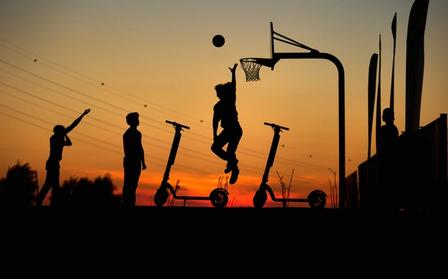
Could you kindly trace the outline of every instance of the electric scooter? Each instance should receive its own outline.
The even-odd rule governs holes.
[[[170,193],[171,193],[174,199],[178,199],[186,201],[187,200],[210,200],[213,206],[217,208],[222,208],[226,206],[228,201],[228,191],[222,188],[217,188],[212,191],[209,196],[178,196],[175,189],[168,181],[171,168],[174,164],[180,141],[182,134],[183,129],[190,129],[189,127],[175,122],[166,120],[166,123],[173,125],[175,129],[175,133],[168,160],[161,185],[154,195],[154,200],[155,204],[159,207],[163,206],[166,202]]]
[[[273,202],[308,202],[311,208],[321,208],[325,207],[326,199],[327,195],[323,191],[319,190],[314,190],[308,195],[307,199],[283,198],[276,198],[274,193],[271,187],[267,184],[270,170],[273,165],[274,161],[280,138],[280,133],[282,130],[289,131],[289,128],[270,123],[265,123],[263,124],[272,127],[274,134],[267,162],[259,189],[258,189],[253,198],[253,204],[255,208],[261,208],[265,205],[267,198],[267,194],[268,192]]]

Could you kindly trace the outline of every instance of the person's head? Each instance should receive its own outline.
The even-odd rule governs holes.
[[[224,84],[219,84],[215,86],[215,90],[218,98],[221,99],[223,99],[226,94],[230,89],[231,91],[231,83],[226,83]]]
[[[126,121],[129,126],[133,127],[137,127],[139,124],[139,114],[136,112],[131,112],[133,113],[129,113],[126,117]]]
[[[55,127],[54,125],[53,131],[55,135],[61,136],[65,135],[66,131],[65,127],[62,125],[56,125]]]
[[[382,118],[385,123],[393,123],[394,119],[394,113],[392,109],[390,108],[385,108],[383,111],[383,113]]]

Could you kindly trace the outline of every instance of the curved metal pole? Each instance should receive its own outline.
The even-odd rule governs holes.
[[[272,58],[273,62],[272,68],[279,60],[284,59],[323,59],[331,61],[336,67],[338,71],[338,105],[339,109],[338,113],[339,133],[339,208],[345,208],[346,195],[345,190],[345,75],[343,66],[339,59],[333,55],[326,53],[322,53],[315,51],[307,53],[274,53]]]

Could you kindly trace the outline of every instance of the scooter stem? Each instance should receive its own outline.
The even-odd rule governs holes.
[[[280,138],[280,134],[281,130],[289,130],[289,128],[284,127],[274,124],[265,122],[264,124],[272,127],[274,131],[274,134],[268,158],[263,176],[262,180],[262,184],[267,184],[268,180],[270,169],[273,165],[278,147],[279,142]]]
[[[167,164],[164,175],[164,180],[168,182],[170,170],[175,161],[180,141],[182,135],[181,132],[184,128],[186,129],[190,129],[189,127],[175,122],[166,120],[166,123],[173,125],[175,129],[175,133],[172,144]]]

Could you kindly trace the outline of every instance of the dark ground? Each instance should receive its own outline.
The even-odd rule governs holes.
[[[177,231],[199,229],[205,231],[227,231],[231,232],[240,231],[268,231],[287,230],[299,232],[304,231],[329,231],[336,230],[347,231],[364,227],[375,230],[384,226],[391,228],[397,228],[409,226],[439,226],[441,220],[446,220],[447,212],[437,211],[420,212],[380,211],[349,209],[270,208],[257,209],[253,208],[226,208],[222,209],[194,207],[138,207],[129,209],[117,208],[59,208],[43,207],[17,210],[1,209],[0,216],[4,221],[37,227],[55,226],[79,228],[86,226],[93,228],[107,228],[119,230],[127,228],[154,231],[170,230]]]
[[[66,262],[65,258],[72,258],[65,270],[70,273],[84,265],[102,263],[107,270],[115,270],[125,263],[131,263],[132,269],[139,268],[147,275],[156,275],[154,269],[164,264],[172,267],[162,269],[167,274],[171,274],[173,268],[186,262],[193,263],[185,266],[186,270],[196,275],[204,268],[212,268],[214,274],[231,271],[230,277],[239,278],[238,273],[245,269],[250,275],[253,270],[263,273],[288,269],[287,274],[308,271],[320,273],[320,269],[328,267],[328,262],[335,264],[341,262],[335,270],[343,270],[344,275],[350,272],[356,262],[368,263],[371,267],[395,262],[398,258],[409,257],[414,259],[433,255],[427,251],[434,248],[445,251],[441,243],[446,243],[446,214],[436,213],[375,212],[358,210],[291,208],[287,209],[279,208],[227,208],[223,209],[170,207],[161,208],[151,207],[96,209],[89,208],[69,209],[43,207],[18,210],[0,210],[2,247],[8,247],[3,254],[17,254],[17,261],[22,263],[24,256],[34,260],[39,258],[46,259],[50,254],[52,259]],[[311,269],[311,264],[317,265],[318,269]],[[277,274],[274,278],[282,278]]]

